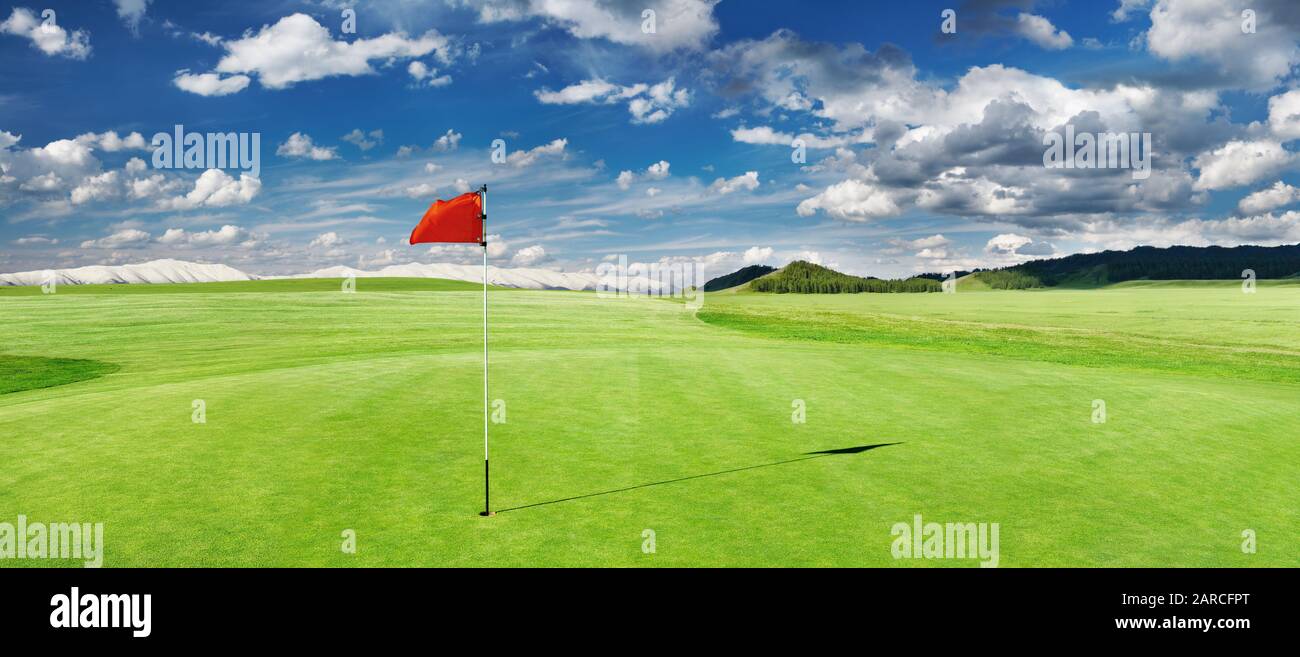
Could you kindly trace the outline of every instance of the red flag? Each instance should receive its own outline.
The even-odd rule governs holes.
[[[482,198],[478,192],[469,192],[447,201],[437,200],[428,209],[419,223],[412,232],[409,240],[410,244],[438,242],[445,243],[482,243],[486,237],[483,233]]]

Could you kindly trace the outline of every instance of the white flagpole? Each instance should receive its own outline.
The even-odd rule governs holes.
[[[484,443],[485,495],[484,511],[480,515],[487,516],[493,516],[490,505],[489,434],[488,366],[488,264],[486,224],[487,216],[487,186],[483,185],[480,191],[482,199],[482,222],[481,245],[483,249],[483,345],[484,349],[483,392],[484,415],[483,419]]]

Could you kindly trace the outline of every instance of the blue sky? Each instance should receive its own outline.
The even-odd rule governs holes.
[[[225,263],[254,274],[297,273],[339,264],[366,269],[411,262],[473,262],[472,248],[404,244],[427,203],[488,183],[495,264],[583,271],[618,253],[640,262],[695,260],[716,276],[746,264],[813,260],[855,273],[890,276],[1012,264],[1031,258],[1145,244],[1275,244],[1300,242],[1296,142],[1300,138],[1299,11],[1287,1],[1201,0],[854,2],[803,3],[724,0],[435,0],[215,2],[53,1],[0,9],[0,272],[162,259]],[[1153,145],[1149,178],[1118,169],[1060,170],[1043,166],[1043,135],[1071,125],[1079,132],[1150,133]],[[192,132],[259,133],[260,170],[155,169],[152,136],[180,124]],[[943,34],[943,10],[952,9],[957,31]],[[804,162],[792,161],[796,137],[806,145]],[[504,140],[506,160],[491,160],[496,139]],[[644,9],[655,11],[654,32],[644,31]],[[355,33],[344,31],[347,8],[355,11]]]

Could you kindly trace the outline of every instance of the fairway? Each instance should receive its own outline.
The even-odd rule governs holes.
[[[104,522],[104,566],[773,566],[976,567],[975,559],[894,559],[890,527],[920,514],[927,522],[1000,523],[1000,566],[1295,566],[1300,555],[1300,285],[1261,283],[1255,295],[1230,284],[1128,284],[1105,289],[837,295],[714,293],[698,312],[667,300],[603,299],[592,293],[495,289],[491,294],[491,398],[505,400],[506,421],[492,428],[493,518],[478,517],[482,502],[481,299],[474,283],[359,278],[355,294],[341,294],[338,280],[266,281],[203,285],[61,287],[51,296],[32,288],[0,289],[4,355],[42,360],[67,381],[0,394],[0,521]],[[1257,554],[1240,549],[1246,529],[1258,536]],[[341,551],[345,530],[356,532],[356,553]],[[28,560],[25,566],[70,566],[78,562]]]

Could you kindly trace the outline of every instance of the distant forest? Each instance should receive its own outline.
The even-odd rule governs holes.
[[[1143,246],[1127,251],[1109,251],[1087,254],[1078,254],[1056,259],[1035,260],[1011,267],[977,272],[974,276],[994,289],[1020,289],[1057,286],[1092,287],[1133,280],[1239,280],[1245,270],[1253,270],[1257,279],[1274,279],[1300,276],[1300,244],[1275,247],[1243,246],[1227,248],[1214,246],[1206,247],[1177,246],[1166,248]]]

